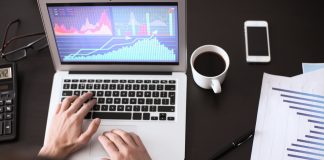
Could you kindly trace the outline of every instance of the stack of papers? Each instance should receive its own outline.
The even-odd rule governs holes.
[[[324,68],[323,70],[324,64],[303,64],[303,68],[304,74],[289,78],[287,77],[264,74],[258,111],[257,120],[251,158],[251,160],[296,160],[300,159],[313,160],[319,160],[324,159]]]

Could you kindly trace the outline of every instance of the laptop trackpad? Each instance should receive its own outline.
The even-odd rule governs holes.
[[[93,139],[91,143],[91,148],[90,157],[92,157],[92,159],[100,159],[104,157],[109,157],[108,153],[106,152],[100,143],[97,139],[98,136],[102,134],[102,133],[106,131],[110,131],[113,129],[120,129],[128,132],[132,132],[136,133],[137,132],[137,128],[136,126],[128,125],[120,125],[116,126],[110,125],[104,125],[100,126]]]

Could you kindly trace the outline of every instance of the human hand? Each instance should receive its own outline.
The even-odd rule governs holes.
[[[96,103],[96,100],[89,100],[92,96],[92,92],[88,92],[79,97],[75,96],[66,97],[57,107],[49,130],[45,136],[44,146],[42,148],[39,153],[39,156],[52,158],[55,159],[65,159],[68,155],[86,145],[97,130],[101,120],[97,118],[92,121],[86,131],[82,132],[82,126],[83,120],[86,115]],[[85,103],[88,99],[89,101]]]
[[[139,136],[134,133],[128,133],[122,130],[116,129],[113,130],[109,132],[104,132],[103,135],[99,136],[98,139],[103,147],[110,156],[110,160],[151,160],[151,159],[144,145],[139,137]]]

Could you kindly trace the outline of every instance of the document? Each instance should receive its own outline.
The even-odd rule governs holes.
[[[303,73],[307,73],[310,72],[324,68],[324,63],[302,63]]]
[[[324,68],[316,71],[303,74],[292,78],[267,74],[264,74],[263,79],[257,118],[255,133],[252,151],[251,160],[299,160],[303,159],[310,160],[320,160],[324,159]]]

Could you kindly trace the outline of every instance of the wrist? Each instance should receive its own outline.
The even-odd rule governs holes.
[[[64,152],[56,147],[51,147],[43,146],[40,151],[38,155],[38,156],[43,157],[45,157],[53,159],[64,159],[66,155]]]

